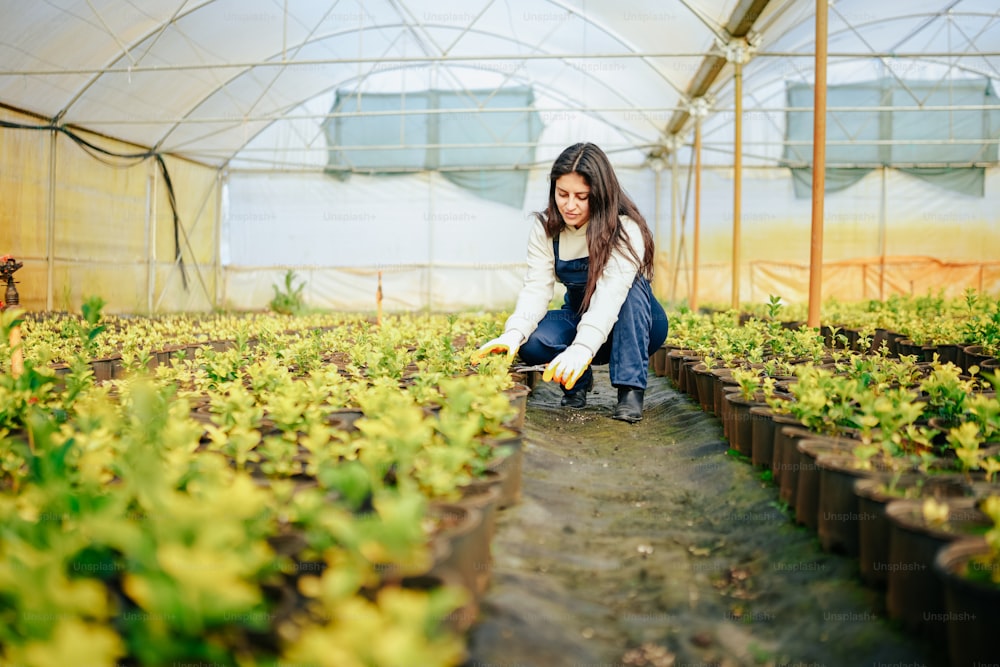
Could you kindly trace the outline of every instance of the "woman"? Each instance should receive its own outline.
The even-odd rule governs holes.
[[[668,328],[667,316],[651,292],[654,250],[651,231],[633,201],[625,194],[605,153],[593,143],[578,143],[564,150],[552,165],[547,210],[535,214],[537,221],[530,233],[528,247],[528,270],[514,312],[506,321],[504,334],[479,348],[477,355],[505,352],[511,361],[519,351],[521,359],[529,365],[548,364],[542,378],[563,384],[562,406],[584,408],[587,394],[593,387],[591,364],[608,364],[611,382],[619,394],[612,418],[633,423],[641,421],[650,355],[664,343]],[[566,286],[563,308],[546,312],[557,280]]]

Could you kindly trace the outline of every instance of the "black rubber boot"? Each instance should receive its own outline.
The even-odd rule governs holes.
[[[578,409],[583,409],[586,405],[586,393],[593,389],[594,381],[592,371],[588,368],[571,390],[563,390],[564,394],[560,404],[564,407],[568,407]]]
[[[618,390],[618,400],[617,405],[612,416],[613,419],[634,423],[640,421],[642,417],[644,390],[630,387],[620,387]]]

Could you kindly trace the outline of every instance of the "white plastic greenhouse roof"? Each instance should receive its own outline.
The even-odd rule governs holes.
[[[703,96],[715,117],[733,109],[733,57],[749,53],[743,72],[747,108],[776,109],[784,105],[784,82],[813,80],[815,0],[175,0],[0,0],[0,105],[39,115],[39,121],[85,129],[221,168],[276,170],[318,170],[326,164],[328,150],[322,126],[337,92],[369,93],[531,87],[543,125],[570,128],[555,136],[542,135],[537,162],[544,162],[567,135],[600,133],[604,148],[636,163],[671,146],[671,134],[686,135],[692,101]],[[1000,9],[996,0],[831,0],[829,19],[829,83],[889,77],[945,80],[968,77],[1000,79]]]

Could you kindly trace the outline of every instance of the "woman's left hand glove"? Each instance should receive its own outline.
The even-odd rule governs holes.
[[[490,354],[499,353],[505,353],[508,363],[513,361],[519,349],[522,342],[522,336],[518,331],[511,330],[492,340],[481,346],[472,356],[472,361],[473,365],[478,364],[481,359]]]
[[[573,344],[553,359],[547,366],[542,376],[543,381],[555,380],[564,386],[567,390],[572,388],[588,367],[593,357],[592,353],[583,345]]]

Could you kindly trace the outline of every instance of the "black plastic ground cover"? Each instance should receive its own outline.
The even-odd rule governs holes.
[[[597,369],[595,389],[583,411],[560,409],[558,385],[539,382],[528,401],[522,502],[500,513],[493,545],[494,571],[492,584],[482,603],[479,621],[470,632],[468,667],[572,667],[721,665],[934,666],[943,664],[941,650],[899,630],[885,614],[883,593],[862,586],[856,559],[823,552],[814,533],[798,526],[779,502],[777,489],[746,461],[729,453],[719,420],[673,387],[666,377],[650,377],[644,421],[634,425],[609,419],[616,397],[605,368]]]

